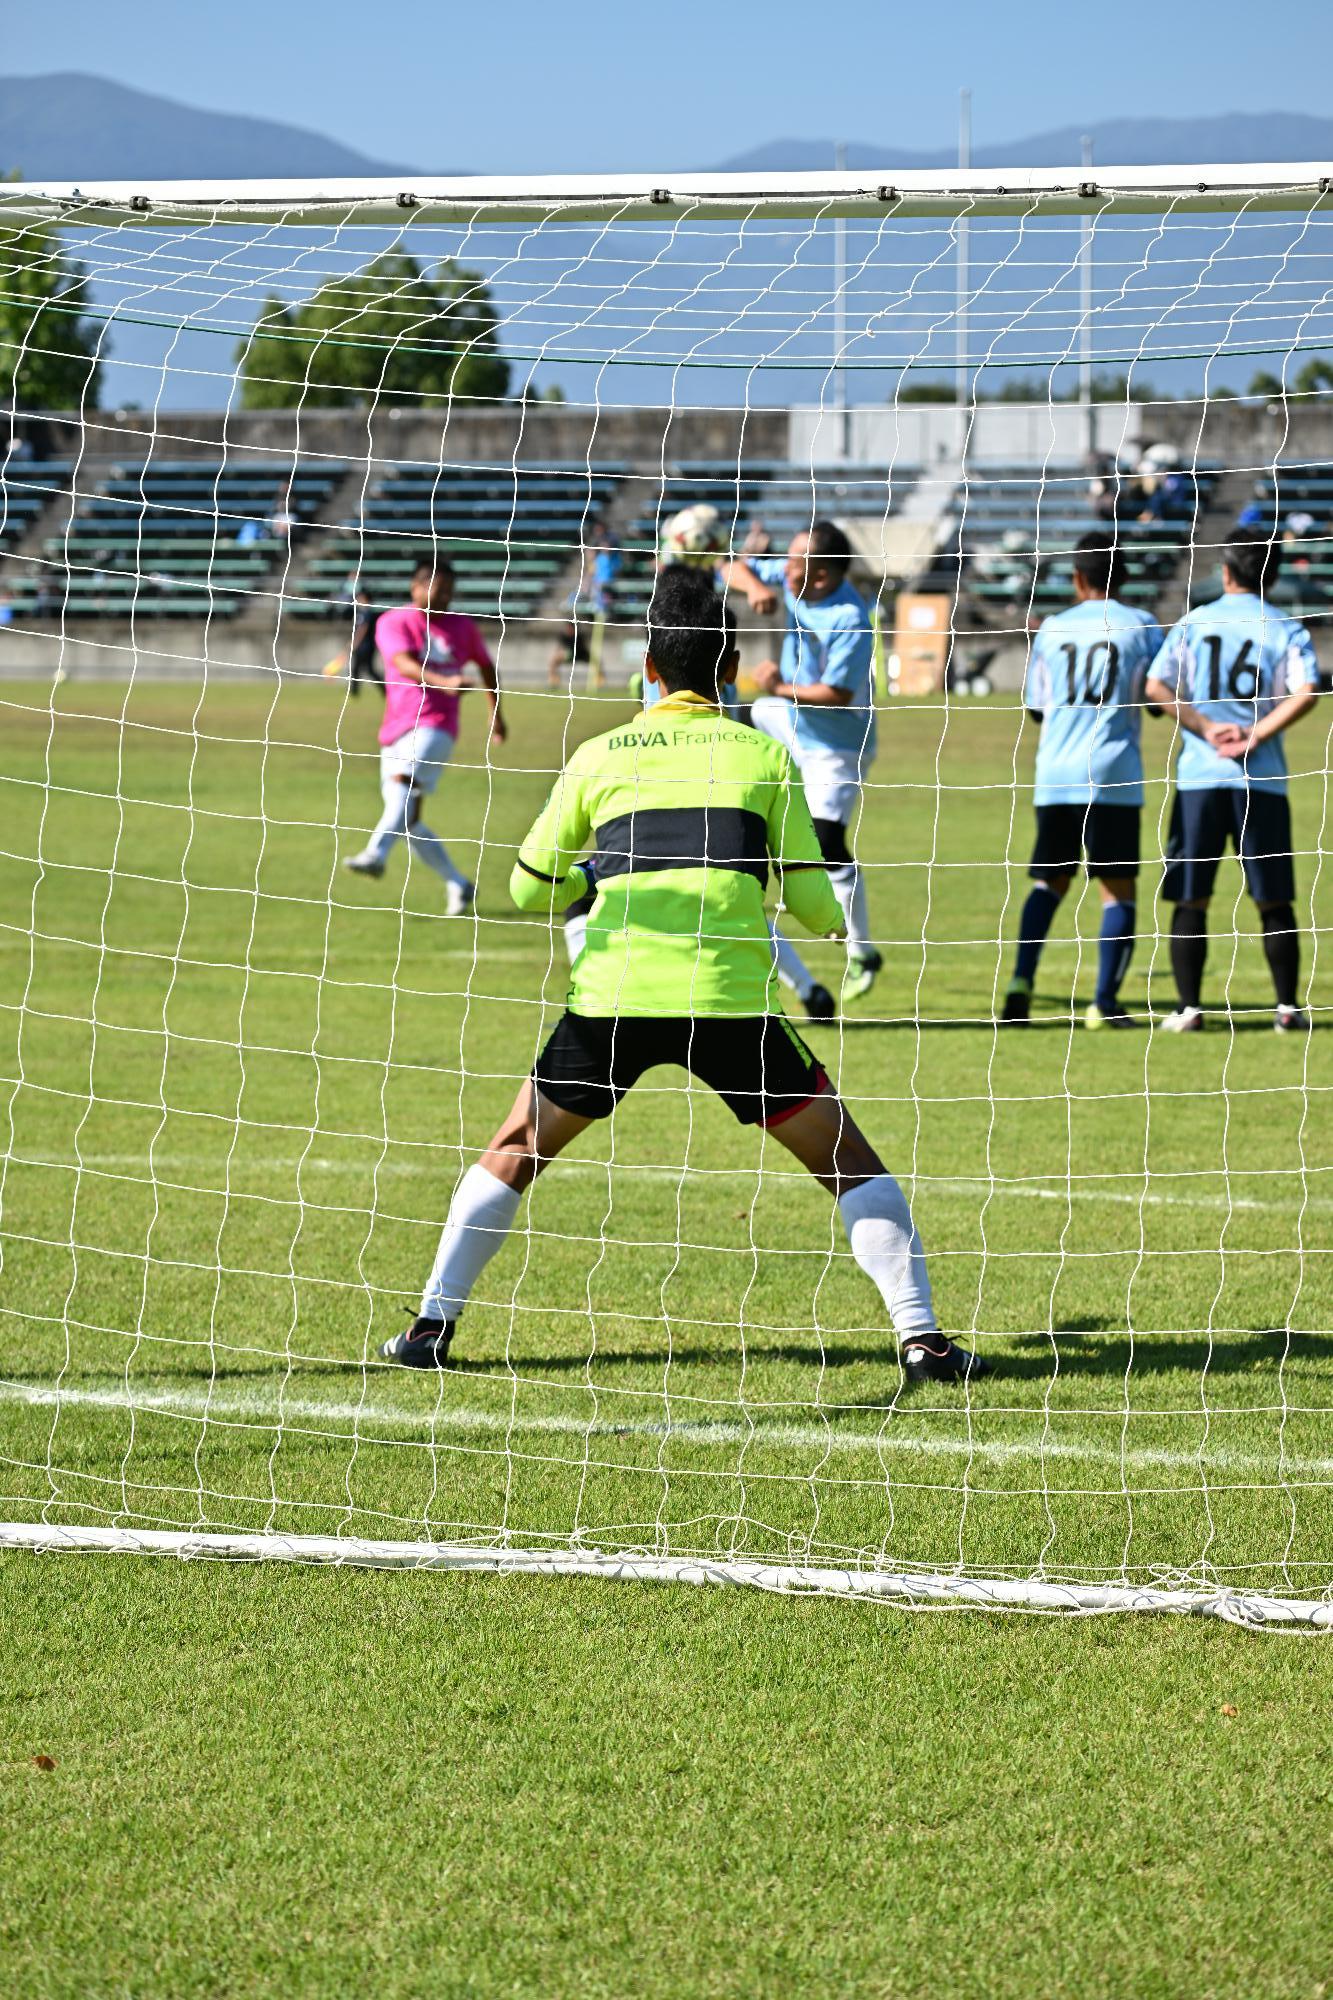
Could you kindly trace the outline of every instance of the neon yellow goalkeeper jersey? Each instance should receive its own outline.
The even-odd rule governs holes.
[[[776,1010],[774,957],[764,906],[770,864],[778,876],[782,905],[812,933],[840,929],[842,913],[830,886],[798,775],[787,750],[694,694],[674,694],[633,720],[578,747],[521,847],[510,890],[520,909],[559,912],[586,893],[588,882],[580,860],[591,840],[597,894],[587,924],[587,944],[574,966],[568,1005],[584,1016],[755,1016]]]

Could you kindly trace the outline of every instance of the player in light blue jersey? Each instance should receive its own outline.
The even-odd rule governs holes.
[[[1163,894],[1174,905],[1170,949],[1179,1005],[1161,1024],[1172,1032],[1196,1032],[1205,1025],[1200,996],[1207,953],[1207,912],[1222,857],[1229,840],[1240,858],[1249,891],[1258,908],[1276,1000],[1275,1026],[1279,1032],[1305,1031],[1310,1023],[1299,1003],[1300,952],[1294,903],[1296,891],[1283,733],[1313,707],[1319,688],[1319,668],[1308,631],[1265,601],[1280,566],[1281,550],[1268,529],[1236,528],[1224,552],[1222,597],[1193,610],[1172,629],[1150,673],[1147,696],[1173,717],[1182,733]]]
[[[792,540],[786,557],[754,557],[723,564],[723,582],[744,592],[756,612],[771,611],[780,588],[788,617],[780,663],[762,662],[753,675],[761,697],[752,704],[751,724],[787,747],[796,762],[830,878],[846,920],[848,965],[841,996],[848,1001],[868,993],[883,962],[871,939],[864,881],[848,843],[848,833],[876,747],[876,724],[873,697],[873,635],[867,605],[848,579],[852,550],[845,534],[834,522],[820,520]],[[784,939],[777,937],[779,973],[783,972]]]
[[[1114,535],[1099,531],[1082,537],[1074,553],[1074,605],[1045,619],[1032,640],[1023,703],[1041,722],[1034,791],[1037,835],[1029,871],[1034,881],[1022,913],[1014,973],[1006,992],[1001,1019],[1011,1022],[1028,1020],[1035,974],[1051,923],[1081,860],[1099,883],[1102,902],[1097,988],[1085,1019],[1090,1028],[1131,1026],[1133,1019],[1118,997],[1134,948],[1143,779],[1140,739],[1146,675],[1161,646],[1162,634],[1150,615],[1118,601],[1124,578],[1124,555]]]

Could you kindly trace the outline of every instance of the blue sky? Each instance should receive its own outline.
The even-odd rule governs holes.
[[[1305,4],[1273,54],[1257,51],[1254,0],[1106,0],[1095,8],[1048,0],[948,0],[841,0],[831,8],[806,0],[673,0],[500,0],[488,7],[448,0],[395,0],[383,8],[360,0],[134,0],[123,8],[98,0],[47,0],[46,7],[9,10],[3,64],[11,75],[78,68],[212,109],[274,117],[331,133],[376,158],[493,173],[708,166],[773,137],[896,138],[905,148],[948,145],[956,129],[958,88],[972,86],[978,144],[1112,116],[1161,116],[1283,109],[1326,115],[1333,58],[1333,7]]]

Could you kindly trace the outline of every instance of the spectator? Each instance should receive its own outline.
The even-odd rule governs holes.
[[[1096,518],[1107,521],[1115,520],[1119,482],[1114,455],[1095,451],[1087,454],[1085,464],[1089,473],[1088,500],[1092,513]]]
[[[8,588],[0,587],[0,626],[6,626],[12,623],[14,616],[14,607],[11,593]]]
[[[587,524],[579,582],[568,600],[572,616],[560,629],[548,658],[548,684],[557,688],[570,666],[591,663],[590,626],[598,619],[606,620],[613,607],[613,589],[623,561],[619,540],[599,517]]]
[[[376,641],[376,616],[366,590],[358,585],[352,598],[356,608],[356,618],[351,645],[349,649],[350,694],[355,697],[359,692],[358,681],[365,679],[383,689],[385,682]]]
[[[764,556],[770,554],[772,549],[771,537],[764,522],[756,517],[749,522],[741,553],[745,556]]]
[[[289,482],[279,492],[269,524],[271,534],[279,540],[288,542],[298,522],[293,503],[291,483]]]
[[[250,546],[265,539],[267,533],[266,524],[256,519],[248,519],[241,522],[235,534],[235,541],[238,546]]]

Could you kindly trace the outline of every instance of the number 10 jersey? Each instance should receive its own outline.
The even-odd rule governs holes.
[[[1162,645],[1161,631],[1149,614],[1111,599],[1094,598],[1045,619],[1033,639],[1024,688],[1024,704],[1044,717],[1036,760],[1034,802],[1037,806],[1090,803],[1139,807],[1143,802],[1143,771],[1140,744],[1145,679]]]

